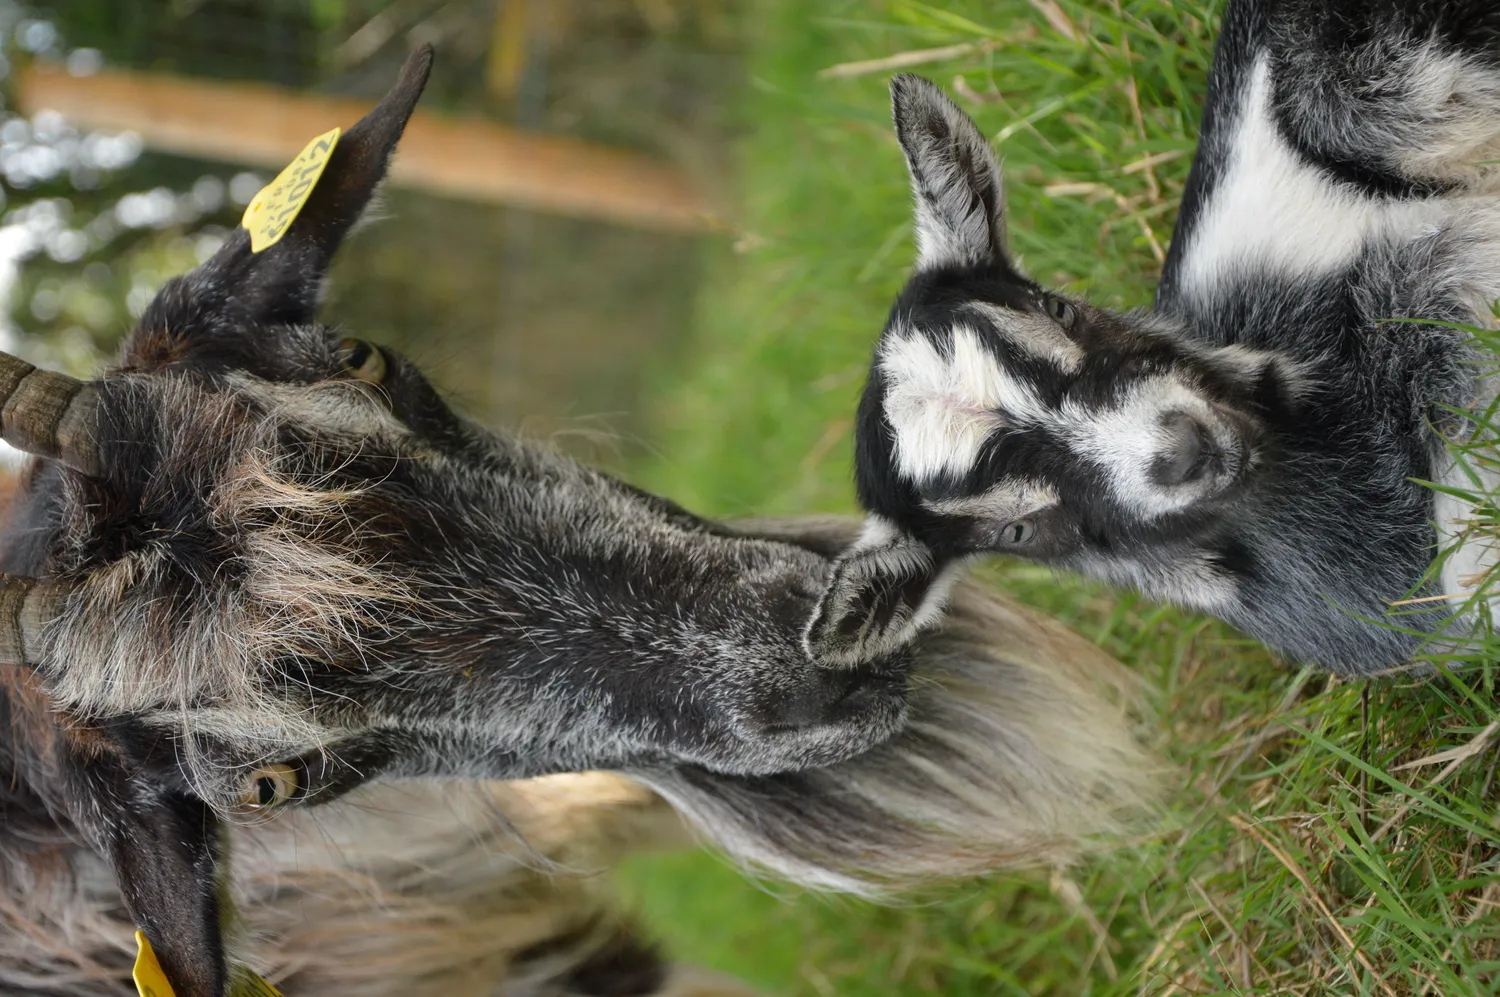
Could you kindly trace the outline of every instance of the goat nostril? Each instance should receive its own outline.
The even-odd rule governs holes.
[[[1156,461],[1153,469],[1155,480],[1164,485],[1180,485],[1199,479],[1218,464],[1221,459],[1208,432],[1198,421],[1184,413],[1176,413],[1162,418],[1162,425],[1170,441],[1166,450]]]

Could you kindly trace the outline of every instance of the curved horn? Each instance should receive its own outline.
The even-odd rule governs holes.
[[[73,469],[92,476],[98,473],[98,456],[92,433],[93,415],[97,406],[97,394],[93,385],[59,373],[41,370],[15,357],[0,352],[0,439],[25,452],[55,459]]]
[[[30,667],[37,665],[43,654],[42,637],[47,624],[61,615],[64,602],[74,585],[70,582],[14,577],[0,575],[0,662]]]

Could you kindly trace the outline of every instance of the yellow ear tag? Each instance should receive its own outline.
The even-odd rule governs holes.
[[[136,930],[135,935],[138,947],[138,954],[132,975],[140,997],[176,997],[163,971],[149,941],[142,931]],[[242,964],[237,964],[231,967],[230,993],[235,997],[283,997],[280,991],[262,977]]]
[[[233,967],[230,989],[231,997],[283,997],[281,992],[257,973],[242,964],[237,964]]]
[[[272,182],[256,194],[245,211],[240,224],[250,232],[252,252],[261,252],[278,242],[285,234],[305,203],[323,172],[342,130],[335,128],[314,138]]]
[[[142,931],[138,930],[134,934],[139,949],[132,975],[140,997],[175,997],[174,992],[162,970],[148,939]]]

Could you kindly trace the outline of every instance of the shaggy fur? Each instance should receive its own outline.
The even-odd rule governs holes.
[[[1122,712],[1132,684],[1117,665],[1069,631],[965,582],[944,627],[922,637],[910,730],[879,749],[833,768],[759,778],[729,778],[691,767],[630,772],[641,782],[603,773],[519,781],[376,780],[322,806],[293,807],[269,819],[236,818],[228,827],[234,921],[228,938],[233,957],[279,983],[287,993],[371,997],[407,995],[728,994],[741,992],[690,969],[667,967],[654,952],[632,971],[651,971],[649,989],[575,987],[600,951],[635,934],[597,877],[630,850],[684,845],[696,835],[749,867],[820,888],[880,894],[931,879],[1068,859],[1136,814],[1153,789],[1153,764],[1131,740]],[[107,861],[37,809],[32,824],[13,796],[0,842],[0,990],[79,997],[118,995],[133,956],[132,929]],[[854,524],[792,521],[757,526],[821,544],[851,531]],[[617,965],[602,972],[610,982],[625,971]]]
[[[330,257],[375,188],[425,78],[429,53],[417,54],[386,101],[342,138],[317,189],[283,241],[256,255],[240,230],[203,267],[166,285],[125,345],[119,366],[83,390],[61,382],[59,396],[88,398],[85,442],[31,469],[0,549],[4,571],[30,578],[3,591],[49,595],[0,601],[12,618],[54,606],[41,629],[3,620],[19,659],[0,667],[0,992],[89,996],[122,992],[135,927],[148,935],[179,997],[242,993],[247,965],[303,995],[701,995],[731,990],[665,966],[583,873],[604,869],[629,847],[678,840],[682,828],[653,786],[708,840],[744,863],[817,887],[876,893],[923,879],[1066,858],[1140,809],[1153,767],[1129,737],[1119,669],[1083,639],[993,596],[968,590],[948,627],[906,646],[825,666],[806,655],[801,638],[854,527],[827,523],[716,524],[550,452],[488,431],[456,415],[406,360],[316,323],[313,312]]]

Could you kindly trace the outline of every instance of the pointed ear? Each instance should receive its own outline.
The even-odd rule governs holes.
[[[115,780],[99,797],[106,821],[105,843],[128,914],[149,940],[176,997],[222,997],[227,991],[231,974],[222,936],[224,914],[220,876],[220,838],[218,821],[204,802],[183,794]]]
[[[140,322],[140,329],[172,329],[177,336],[231,325],[240,328],[262,324],[294,324],[313,320],[331,260],[347,233],[362,214],[384,176],[393,153],[427,81],[432,61],[432,46],[422,46],[409,57],[396,84],[370,113],[339,137],[321,176],[284,236],[262,252],[252,254],[248,231],[238,226],[217,253],[199,268],[164,287]]]
[[[902,74],[892,79],[891,92],[896,132],[905,154],[913,189],[919,270],[945,266],[978,266],[1007,260],[1002,174],[995,152],[971,119],[932,83],[916,75]]]
[[[815,660],[828,664],[854,666],[893,652],[911,640],[920,629],[938,620],[949,589],[959,573],[959,563],[941,561],[927,546],[872,515],[860,540],[835,561],[831,578],[805,634],[806,649]]]

